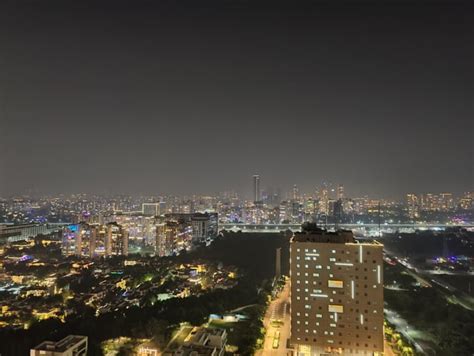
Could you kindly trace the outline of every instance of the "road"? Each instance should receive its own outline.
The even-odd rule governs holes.
[[[289,278],[287,283],[276,299],[271,302],[268,308],[263,321],[266,332],[263,349],[258,351],[256,354],[260,356],[285,356],[292,353],[286,348],[287,342],[290,336],[290,302],[289,298],[290,286]],[[280,332],[278,348],[274,348],[274,340],[277,332]],[[281,320],[280,324],[274,323]]]
[[[440,279],[437,275],[432,273],[432,271],[421,270],[412,264],[411,264],[403,257],[397,255],[391,251],[389,251],[385,248],[386,254],[397,261],[401,265],[405,267],[407,272],[421,284],[426,287],[430,287],[437,286],[439,291],[441,291],[450,302],[457,304],[470,311],[474,311],[474,299],[466,293],[448,283],[444,280]]]

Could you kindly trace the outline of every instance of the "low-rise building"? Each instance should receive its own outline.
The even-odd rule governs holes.
[[[34,348],[30,350],[30,356],[83,356],[87,355],[88,341],[87,336],[70,335],[57,342],[49,341],[45,341],[40,344]]]

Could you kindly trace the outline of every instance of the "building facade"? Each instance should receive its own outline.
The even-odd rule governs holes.
[[[96,257],[118,255],[128,255],[128,232],[120,225],[116,223],[109,223],[106,225],[90,224],[82,223],[69,225],[63,229],[62,242],[62,254],[65,256],[72,256],[93,258]]]
[[[290,251],[291,299],[291,341],[301,355],[318,355],[330,353],[349,355],[380,355],[383,351],[383,245],[375,242],[357,242],[350,231],[331,232],[306,225],[301,233],[296,233],[291,240]]]

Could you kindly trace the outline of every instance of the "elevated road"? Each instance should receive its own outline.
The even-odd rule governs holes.
[[[290,230],[294,232],[301,230],[301,224],[257,224],[235,223],[219,223],[219,230],[241,231],[246,232],[276,232]],[[447,224],[380,224],[380,232],[395,232],[397,231],[406,232],[418,230],[437,230],[441,231],[447,228],[460,227],[474,229],[474,224],[457,225]],[[339,224],[338,226],[343,229],[367,231],[379,231],[379,224]],[[333,226],[329,225],[329,229],[333,228]]]

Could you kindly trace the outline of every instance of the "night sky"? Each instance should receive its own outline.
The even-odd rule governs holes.
[[[262,175],[262,187],[273,186],[284,190],[296,183],[302,191],[312,191],[324,181],[344,184],[349,195],[400,197],[407,192],[450,191],[457,193],[473,189],[474,8],[469,2],[399,1],[302,1],[274,2],[228,0],[212,1],[96,1],[0,0],[0,194],[77,192],[169,194],[212,193],[232,189],[250,196],[253,173]]]

